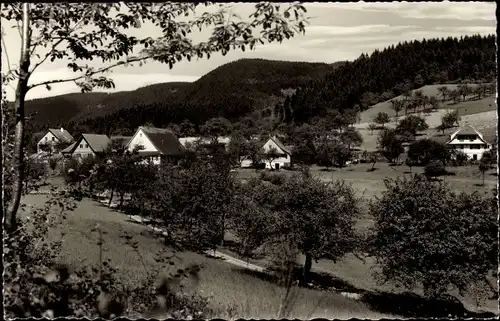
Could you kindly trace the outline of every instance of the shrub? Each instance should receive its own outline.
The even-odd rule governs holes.
[[[444,175],[446,174],[446,170],[444,165],[442,161],[438,160],[432,160],[425,166],[424,171],[425,175],[430,178],[433,178]]]
[[[286,177],[284,174],[272,172],[265,171],[260,173],[260,179],[264,181],[267,181],[275,185],[281,185],[285,183]]]

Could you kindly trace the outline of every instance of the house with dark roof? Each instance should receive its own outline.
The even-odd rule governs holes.
[[[268,158],[263,160],[265,163],[266,168],[273,169],[277,169],[281,168],[285,166],[291,166],[291,161],[292,151],[290,146],[285,146],[278,137],[274,136],[268,139],[262,147],[264,154],[272,154],[271,151],[276,151],[276,157]],[[266,158],[266,156],[263,157]]]
[[[486,141],[482,133],[473,127],[467,124],[456,131],[450,135],[449,140],[445,143],[452,149],[460,151],[467,155],[469,159],[476,160],[480,160],[484,152],[489,151],[492,147],[490,142]]]
[[[50,152],[54,152],[58,147],[71,144],[74,140],[73,136],[66,130],[62,127],[59,129],[48,129],[44,136],[37,142],[37,153],[42,153],[47,151]]]
[[[75,157],[79,158],[94,157],[105,151],[108,146],[111,142],[111,140],[108,136],[104,135],[96,134],[82,134],[76,141],[65,149],[60,152],[65,156]]]
[[[185,150],[176,135],[169,129],[152,127],[140,126],[132,137],[128,142],[125,149],[130,152],[137,151],[139,155],[156,165],[158,165],[168,160],[177,159],[183,155]]]

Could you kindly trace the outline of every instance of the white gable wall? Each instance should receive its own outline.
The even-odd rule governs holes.
[[[139,129],[134,135],[129,142],[127,146],[127,151],[132,152],[137,146],[141,146],[143,147],[142,151],[151,152],[156,152],[158,151],[154,145],[149,139],[143,131],[142,129]],[[153,156],[144,160],[143,163],[147,162],[152,161],[153,164],[158,165],[161,163],[161,158],[158,156]]]
[[[72,154],[72,156],[77,157],[84,158],[90,156],[95,156],[95,154],[90,147],[87,141],[83,138],[77,143],[77,145],[75,149]]]
[[[158,151],[153,144],[147,137],[145,133],[144,133],[142,129],[139,129],[135,134],[129,142],[127,148],[127,150],[131,152],[138,146],[143,146],[143,151],[156,152]]]
[[[40,149],[40,145],[49,144],[49,145],[53,145],[59,142],[58,138],[53,135],[49,130],[39,141],[37,144],[37,153],[39,153],[44,152]]]
[[[290,155],[283,151],[273,140],[269,139],[264,145],[263,148],[264,152],[269,152],[272,147],[274,147],[278,152],[279,153],[285,154],[287,156],[277,158],[275,159],[271,162],[272,168],[276,168],[276,164],[279,164],[279,168],[281,168],[286,165],[290,165],[291,161],[291,159]],[[266,163],[265,164],[266,168],[271,169],[271,167],[269,163],[269,160],[265,159],[261,161]]]

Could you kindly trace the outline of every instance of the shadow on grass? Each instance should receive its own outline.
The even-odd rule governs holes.
[[[492,176],[498,177],[498,173],[496,172],[488,174]]]
[[[451,297],[444,299],[429,299],[410,292],[399,293],[399,294],[384,292],[372,292],[364,295],[362,300],[373,309],[383,313],[389,313],[405,317],[438,318],[458,317],[477,318],[490,318],[495,317],[495,313],[487,312],[479,313],[468,311],[458,299]]]
[[[354,287],[353,285],[345,281],[335,277],[328,273],[310,271],[310,283],[303,287],[320,290],[361,294],[360,301],[366,304],[373,310],[381,313],[410,318],[416,317],[423,318],[443,318],[456,317],[479,318],[491,318],[496,316],[494,313],[488,312],[479,313],[468,311],[458,299],[451,297],[444,299],[429,299],[410,292],[398,293],[394,293],[379,291],[368,291]],[[239,269],[237,273],[246,274],[274,284],[280,284],[279,273],[270,273]],[[292,275],[293,280],[299,280],[302,274],[302,268],[298,266],[294,268]]]
[[[370,168],[365,171],[367,172],[373,172],[379,169],[377,168]]]
[[[455,172],[447,171],[446,172],[444,175],[445,176],[456,176],[456,173]]]

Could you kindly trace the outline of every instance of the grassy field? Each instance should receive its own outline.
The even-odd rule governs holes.
[[[59,256],[60,262],[66,263],[73,267],[98,265],[97,233],[89,231],[98,224],[103,231],[104,247],[104,256],[110,258],[113,266],[118,268],[118,277],[130,284],[139,284],[145,280],[147,270],[156,266],[166,274],[193,263],[204,265],[200,275],[200,283],[197,289],[198,293],[205,296],[212,296],[212,306],[224,310],[232,308],[237,316],[243,318],[276,318],[279,307],[285,291],[273,283],[254,276],[242,269],[219,260],[190,252],[178,253],[180,258],[174,267],[157,263],[154,254],[165,247],[146,227],[129,221],[126,215],[116,212],[89,199],[83,199],[74,212],[70,212],[61,229],[50,231],[50,237],[55,240],[59,239],[64,231],[62,251]],[[390,317],[390,314],[383,314],[372,310],[365,304],[334,293],[300,288],[296,292],[295,303],[291,309],[289,318],[332,318],[345,319],[353,317],[362,318],[375,318]],[[21,200],[28,207],[19,215],[28,217],[32,206],[41,207],[48,198],[44,195],[28,195]],[[138,253],[125,243],[124,239],[120,237],[125,232],[133,236],[138,243]],[[226,314],[222,318],[230,318]]]
[[[311,173],[326,182],[336,179],[341,179],[351,184],[359,196],[370,199],[381,194],[385,187],[382,181],[386,178],[391,178],[395,179],[399,176],[408,176],[417,173],[423,173],[423,167],[412,167],[412,174],[407,166],[390,166],[387,162],[382,162],[375,165],[376,170],[372,172],[367,171],[373,166],[370,164],[363,164],[349,165],[341,169],[337,168],[326,171],[323,167],[311,166]],[[482,177],[477,166],[462,166],[460,167],[448,167],[447,170],[456,174],[444,178],[445,182],[449,184],[452,189],[458,192],[463,191],[469,193],[476,191],[483,193],[491,193],[491,189],[497,185],[496,170],[491,170],[486,173],[485,178],[485,186],[480,186],[482,183]],[[258,176],[260,171],[252,169],[241,169],[238,174],[238,177],[245,179]],[[286,174],[290,174],[294,172],[284,170],[280,171]]]

